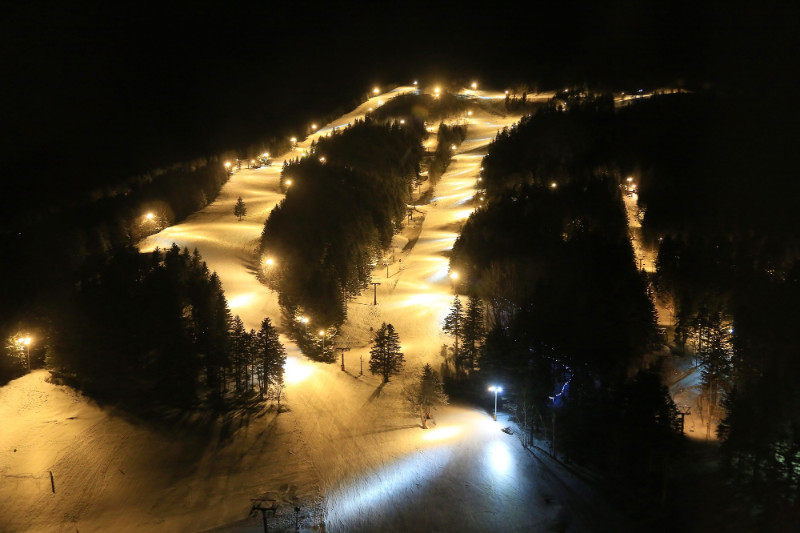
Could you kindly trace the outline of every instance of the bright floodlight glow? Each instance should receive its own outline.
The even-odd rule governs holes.
[[[247,293],[231,298],[228,302],[228,307],[233,309],[246,306],[252,303],[255,298],[255,294],[251,293]]]
[[[468,116],[472,116],[473,112],[471,110],[467,112]]]
[[[224,165],[226,168],[231,166],[231,163],[229,162],[225,162]]]
[[[627,180],[627,182],[632,182],[633,178],[632,177],[628,177]]]
[[[307,362],[298,360],[296,357],[291,356],[286,358],[286,361],[284,365],[284,379],[286,383],[293,384],[301,382],[308,378],[314,372],[314,366]]]
[[[287,187],[292,185],[292,180],[290,179],[286,179],[288,180],[284,180],[286,181],[284,182]]]
[[[450,426],[448,427],[439,427],[425,431],[422,435],[422,439],[428,441],[439,441],[449,439],[461,433],[461,428],[456,426]]]
[[[508,95],[509,93],[509,91],[507,90],[505,90],[505,94]]]
[[[311,127],[314,131],[315,130],[317,129],[317,125],[316,124],[312,124]]]
[[[255,162],[255,160],[251,159],[251,164],[254,164]]]
[[[405,120],[403,119],[401,119],[400,122],[400,124],[405,124]]]
[[[148,220],[152,220],[154,218],[154,214],[152,212],[148,212],[145,216]]]
[[[274,265],[274,260],[271,258],[269,258],[264,261],[265,265],[270,266]]]
[[[498,386],[491,386],[487,389],[491,392],[495,392],[499,393],[503,391],[502,387]]]
[[[413,83],[413,85],[416,85],[414,86],[418,85],[418,81],[416,80],[414,80]]]
[[[22,339],[23,344],[28,345],[31,343],[31,338],[29,337],[24,337],[26,338]]]
[[[477,83],[473,82],[471,85],[471,87],[473,90],[477,89]]]
[[[552,188],[556,188],[557,186],[556,182],[551,182],[550,187]]]
[[[439,87],[435,87],[434,92],[438,95],[440,93],[440,89]]]
[[[378,87],[376,87],[373,89],[373,93],[377,95],[380,91]]]
[[[301,321],[306,324],[310,321],[308,317],[303,317],[302,316]]]
[[[297,138],[296,137],[293,137],[289,140],[294,143],[296,143],[297,142]]]
[[[458,273],[454,271],[450,273],[449,277],[454,280],[458,279]]]
[[[269,157],[269,153],[267,152],[266,152],[262,154],[262,157],[267,158]]]
[[[326,517],[334,523],[349,524],[355,523],[361,526],[353,529],[362,530],[374,530],[374,524],[370,524],[369,513],[374,512],[387,502],[397,501],[398,495],[412,494],[414,490],[425,490],[427,485],[445,470],[453,458],[454,453],[451,446],[433,446],[420,453],[411,454],[388,464],[380,470],[364,473],[357,481],[335,488],[328,497],[328,513]],[[435,468],[421,468],[421,464],[437,465]]]
[[[324,330],[321,330],[318,332],[319,336],[324,336],[325,334]]]
[[[456,150],[456,145],[451,145],[451,149],[454,150]]]
[[[510,453],[504,443],[499,441],[494,441],[487,450],[488,462],[495,472],[504,474],[509,470],[512,460]]]

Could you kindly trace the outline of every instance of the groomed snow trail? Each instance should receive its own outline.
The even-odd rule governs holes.
[[[0,436],[0,529],[27,531],[139,531],[261,531],[260,517],[246,519],[252,498],[276,494],[286,508],[295,497],[306,503],[321,493],[325,497],[324,520],[329,531],[593,531],[613,519],[588,487],[557,464],[522,449],[516,437],[500,432],[505,415],[496,423],[485,412],[453,405],[436,413],[435,428],[424,432],[402,409],[400,389],[426,361],[439,368],[441,346],[452,341],[441,333],[441,322],[454,296],[448,273],[449,253],[463,223],[478,202],[473,196],[481,158],[498,130],[518,120],[477,111],[468,120],[468,135],[426,205],[417,206],[424,218],[395,239],[394,263],[376,268],[373,279],[381,282],[374,307],[371,290],[352,302],[340,342],[352,348],[345,354],[346,368],[308,361],[287,338],[286,400],[291,411],[277,415],[261,412],[232,417],[227,424],[211,423],[207,437],[200,442],[194,433],[161,433],[138,426],[90,404],[66,388],[45,383],[42,372],[27,376],[0,390],[0,420],[15,415],[20,425]],[[280,324],[277,296],[257,281],[256,250],[265,218],[283,196],[277,187],[282,161],[296,156],[318,136],[348,124],[385,99],[415,88],[404,86],[374,98],[320,130],[290,153],[275,158],[272,167],[235,172],[214,203],[182,222],[142,241],[141,251],[178,246],[198,249],[211,270],[218,272],[233,312],[241,317],[247,328],[257,328],[265,315]],[[406,373],[383,385],[371,374],[360,375],[360,358],[367,362],[369,332],[383,321],[396,325],[406,357]],[[41,476],[49,470],[57,472],[57,494],[49,494],[49,477],[8,483],[9,476],[30,473]],[[52,419],[64,422],[57,432],[43,424],[26,428],[24,420]],[[248,216],[238,223],[232,207],[240,195],[247,202]],[[321,521],[310,508],[303,508],[304,528]],[[8,450],[22,446],[29,459],[21,461]],[[65,416],[73,403],[80,412],[74,420]],[[504,95],[474,91],[480,98],[500,98]],[[42,397],[24,408],[30,395]]]

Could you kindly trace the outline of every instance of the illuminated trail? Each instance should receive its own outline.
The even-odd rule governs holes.
[[[415,217],[395,239],[387,256],[388,268],[379,260],[371,276],[379,285],[376,306],[370,290],[349,302],[347,322],[343,326],[336,344],[351,347],[344,355],[345,371],[340,365],[309,362],[287,338],[280,337],[287,349],[285,401],[289,410],[279,416],[295,429],[296,446],[292,451],[308,458],[324,501],[326,531],[453,531],[548,530],[561,522],[560,507],[545,504],[541,480],[542,467],[485,412],[450,406],[435,414],[434,427],[425,431],[403,409],[401,390],[425,362],[439,369],[442,346],[453,341],[441,332],[441,324],[453,299],[454,281],[449,277],[449,255],[463,223],[480,202],[474,197],[482,156],[499,130],[514,123],[519,117],[501,117],[476,110],[468,121],[467,137],[434,189],[427,181],[416,195],[434,199],[427,204],[417,204]],[[254,255],[264,222],[272,208],[284,197],[277,186],[282,162],[302,154],[314,139],[350,123],[392,96],[417,89],[403,86],[388,93],[374,95],[358,109],[316,129],[315,133],[287,153],[273,159],[273,166],[235,172],[214,203],[177,226],[150,237],[141,243],[141,250],[171,246],[173,239],[180,247],[198,248],[209,269],[218,272],[233,313],[239,315],[247,328],[258,328],[265,315],[278,325],[282,319],[276,296],[258,282]],[[383,322],[392,323],[399,334],[406,361],[406,372],[385,384],[368,372],[370,334]],[[280,472],[286,450],[270,450],[264,449],[264,462]],[[247,202],[248,214],[240,223],[234,219],[233,206],[239,195]],[[590,530],[592,524],[576,521],[574,531]],[[504,95],[475,91],[482,98],[502,99]],[[281,473],[290,485],[293,473],[288,471]],[[312,328],[322,327],[310,317]]]

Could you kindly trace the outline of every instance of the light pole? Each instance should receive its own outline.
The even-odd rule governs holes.
[[[502,387],[496,386],[489,386],[488,390],[495,393],[494,414],[494,419],[496,422],[497,418],[497,396],[499,392],[502,392]]]
[[[31,338],[30,337],[26,337],[24,338],[19,340],[19,341],[24,347],[25,352],[26,354],[26,358],[28,371],[32,370],[31,369],[30,358],[30,354],[29,347],[31,342]]]
[[[322,339],[322,354],[323,358],[325,354],[325,348],[324,344],[325,338],[325,332],[324,330],[320,330],[318,333],[319,335]]]

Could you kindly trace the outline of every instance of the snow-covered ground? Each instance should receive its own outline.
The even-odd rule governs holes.
[[[270,412],[239,413],[224,420],[191,420],[160,432],[92,404],[67,388],[48,384],[40,371],[0,388],[0,421],[13,420],[0,435],[0,530],[21,531],[199,531],[260,531],[261,517],[247,518],[251,497],[277,499],[280,518],[270,518],[272,529],[293,529],[293,506],[299,503],[302,528],[325,523],[327,531],[594,531],[616,520],[592,490],[553,461],[523,449],[516,437],[505,434],[487,413],[455,405],[440,410],[433,430],[424,431],[402,411],[400,389],[425,362],[439,368],[441,346],[452,341],[439,330],[454,293],[448,274],[448,256],[462,224],[474,207],[474,187],[482,156],[497,131],[517,119],[475,111],[468,121],[468,135],[426,205],[421,205],[413,223],[395,240],[394,263],[377,266],[373,278],[380,283],[375,306],[371,290],[352,302],[339,344],[349,344],[344,373],[338,364],[311,363],[284,337],[288,352],[286,400],[290,411],[276,415]],[[255,253],[264,220],[282,196],[277,188],[281,162],[302,152],[314,137],[344,125],[389,98],[414,87],[403,87],[371,99],[353,112],[325,126],[290,153],[274,158],[272,167],[235,172],[213,204],[183,222],[141,242],[141,250],[177,245],[198,248],[210,269],[218,273],[232,309],[249,328],[256,328],[266,315],[280,324],[277,297],[258,282]],[[384,321],[396,325],[407,359],[407,372],[382,386],[378,377],[360,374],[360,359],[368,360],[369,330]],[[241,195],[249,213],[240,223],[233,214],[233,204]],[[49,470],[55,475],[56,493],[51,493]]]

